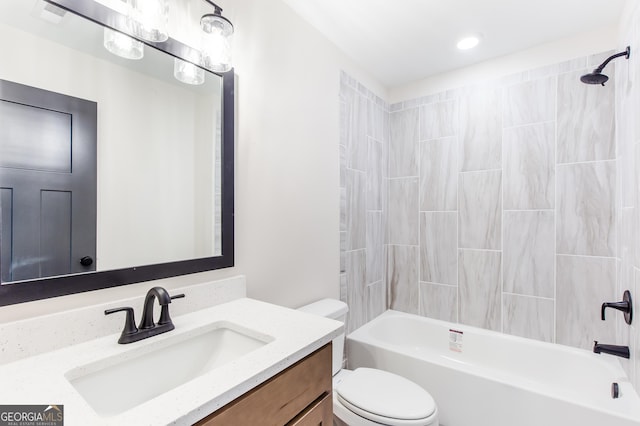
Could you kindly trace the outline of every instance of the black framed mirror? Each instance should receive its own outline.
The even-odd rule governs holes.
[[[0,5],[0,29],[10,36],[15,57],[8,56],[13,49],[2,49],[5,55],[3,62],[12,65],[0,71],[0,80],[6,80],[6,86],[0,85],[0,104],[23,107],[26,103],[21,96],[11,98],[15,91],[2,88],[16,85],[60,95],[88,99],[97,105],[97,249],[95,258],[77,253],[71,255],[70,262],[97,269],[95,272],[47,273],[29,279],[5,273],[11,264],[2,255],[12,249],[16,235],[7,231],[7,223],[26,215],[23,211],[14,211],[4,189],[0,203],[0,257],[3,261],[0,265],[0,306],[13,304],[229,267],[234,263],[234,72],[214,73],[205,69],[206,83],[197,88],[177,81],[170,74],[175,58],[187,61],[194,56],[194,48],[171,36],[164,42],[144,42],[145,53],[152,61],[148,63],[117,58],[104,69],[89,67],[88,63],[103,63],[105,52],[100,44],[100,53],[83,51],[84,60],[63,66],[79,74],[68,76],[68,80],[86,80],[87,86],[101,88],[106,96],[82,96],[55,83],[49,86],[31,78],[31,70],[47,75],[51,81],[60,83],[59,69],[71,55],[59,55],[47,63],[49,51],[30,54],[26,51],[38,43],[60,43],[64,39],[74,39],[78,46],[63,47],[82,51],[98,37],[79,34],[68,36],[55,35],[62,29],[78,31],[76,25],[88,28],[101,38],[105,27],[127,33],[124,16],[99,2],[82,0],[10,0]],[[144,83],[118,83],[123,87],[150,86],[149,93],[128,97],[143,103],[148,101],[148,108],[138,114],[126,114],[126,107],[109,105],[105,99],[115,97],[112,80],[100,81],[98,76],[118,74],[123,63],[133,64],[134,69],[121,72],[134,75]],[[43,6],[54,5],[53,12],[64,14],[62,24],[43,23],[38,11]],[[107,119],[117,115],[138,118],[141,128],[111,136],[127,126]],[[113,147],[121,145],[128,154],[124,163],[114,163]],[[74,121],[73,114],[47,105],[36,108],[72,117],[67,121]],[[186,150],[195,164],[183,161],[179,168],[175,164]],[[166,87],[171,100],[159,98],[159,87]],[[162,164],[160,169],[150,171],[141,163]],[[183,97],[192,103],[192,111],[178,103]],[[12,3],[27,16],[12,16]],[[0,159],[0,168],[21,169]],[[37,29],[29,34],[26,21],[34,21]],[[12,64],[19,60],[30,62],[21,68]],[[2,182],[4,175],[0,171],[0,189],[9,187]],[[165,210],[175,210],[173,217],[162,215]],[[136,134],[135,138],[127,141],[123,133]],[[39,119],[38,125],[22,127],[46,128]],[[163,141],[163,134],[172,134],[173,139]],[[152,195],[150,187],[157,187],[161,191]],[[202,145],[201,140],[214,141],[211,145]],[[190,178],[185,181],[178,181],[183,174]],[[152,222],[160,223],[155,228],[147,225]],[[165,59],[172,67],[160,64]],[[18,266],[30,262],[12,262]],[[187,248],[176,252],[178,245]],[[42,153],[42,148],[30,151]],[[160,154],[169,158],[162,161]]]

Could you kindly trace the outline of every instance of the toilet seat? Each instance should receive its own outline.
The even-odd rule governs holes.
[[[437,415],[435,402],[428,392],[416,384],[400,376],[381,370],[366,368],[358,368],[345,377],[341,379],[339,384],[334,390],[338,402],[350,411],[365,419],[385,425],[396,426],[423,426],[431,423]]]

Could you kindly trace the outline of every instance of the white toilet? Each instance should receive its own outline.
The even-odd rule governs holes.
[[[353,371],[342,369],[345,333],[333,340],[333,408],[335,417],[350,426],[369,425],[410,426],[438,426],[438,412],[435,402],[429,393],[408,379],[392,373],[376,369],[366,368],[358,368]],[[348,306],[343,302],[331,299],[324,299],[298,309],[301,311],[345,322]]]

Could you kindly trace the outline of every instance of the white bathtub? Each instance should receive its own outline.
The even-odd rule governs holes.
[[[385,370],[407,377],[425,388],[433,397],[438,405],[441,426],[640,426],[640,400],[616,357],[608,355],[597,355],[583,350],[516,337],[472,327],[440,321],[394,311],[387,312],[347,336],[347,353],[349,368],[372,367]],[[613,381],[619,383],[620,397],[614,400],[610,394]],[[451,336],[456,337],[455,342],[450,341]]]

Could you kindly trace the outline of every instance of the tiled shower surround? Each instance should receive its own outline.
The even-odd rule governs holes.
[[[578,77],[592,70],[614,51],[584,57],[502,78],[492,82],[460,88],[388,106],[345,73],[341,78],[342,238],[341,256],[342,297],[350,304],[349,332],[388,308],[545,341],[592,350],[594,339],[603,343],[630,344],[633,363],[623,362],[637,384],[635,363],[640,342],[636,326],[627,327],[618,311],[607,311],[607,321],[600,321],[601,302],[621,300],[623,290],[629,288],[638,299],[635,282],[640,282],[640,215],[635,207],[640,194],[640,144],[640,89],[640,58],[633,59],[633,44],[631,60],[620,59],[609,64],[605,71],[611,78],[605,87],[581,84]],[[632,33],[623,43],[635,43],[640,54],[637,11]]]
[[[388,104],[343,72],[341,77],[340,100],[340,154],[341,158],[340,179],[341,208],[340,231],[341,253],[340,257],[341,299],[347,302],[350,308],[347,323],[348,331],[352,331],[387,310],[385,269],[385,227],[387,211],[386,160],[389,142],[389,113]]]
[[[471,86],[390,106],[388,291],[390,308],[536,339],[588,348],[597,340],[608,343],[615,339],[615,321],[602,322],[598,316],[601,302],[616,299],[615,158],[614,106],[615,78],[604,87],[583,85],[578,77],[597,66],[611,51],[527,72],[482,85]]]

